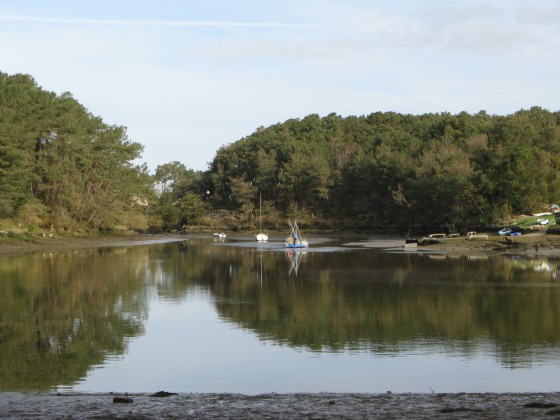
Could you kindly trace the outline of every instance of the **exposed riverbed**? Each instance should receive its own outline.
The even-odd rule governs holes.
[[[91,394],[1,393],[0,398],[0,417],[10,419],[22,418],[31,419],[58,418],[87,419],[98,418],[140,419],[171,418],[194,419],[198,418],[211,419],[238,418],[265,419],[275,418],[290,419],[308,418],[375,419],[432,419],[436,418],[503,419],[550,419],[560,415],[560,393],[504,394],[485,393],[481,394],[338,394],[327,393],[307,394],[266,394],[251,396],[235,394],[180,394],[162,398],[147,394],[122,395],[112,394]]]

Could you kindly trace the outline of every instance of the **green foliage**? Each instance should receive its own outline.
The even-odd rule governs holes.
[[[191,170],[187,170],[185,166],[178,162],[172,162],[167,164],[159,165],[156,169],[155,179],[159,184],[161,191],[158,200],[158,209],[156,212],[161,218],[164,230],[173,230],[184,229],[189,225],[197,225],[202,217],[210,208],[210,204],[204,200],[206,194],[204,192],[202,174]]]
[[[158,166],[154,178],[149,175],[146,167],[131,164],[142,153],[142,145],[128,140],[125,127],[107,125],[98,117],[92,115],[67,92],[60,95],[43,91],[30,76],[0,74],[0,218],[28,228],[108,230],[120,225],[140,230],[151,224],[171,230],[199,224],[212,207],[231,211],[233,227],[254,228],[254,211],[261,196],[268,208],[263,220],[270,226],[285,226],[285,217],[296,217],[306,227],[379,228],[403,229],[410,226],[459,228],[502,223],[514,214],[543,212],[553,202],[560,202],[560,114],[536,107],[506,116],[491,116],[483,111],[478,113],[406,115],[390,112],[343,118],[333,113],[322,118],[316,114],[257,129],[254,133],[218,150],[207,172],[191,171],[177,161]],[[159,188],[153,189],[154,179]]]
[[[167,164],[160,165],[156,168],[155,179],[159,184],[160,188],[163,193],[167,192],[171,189],[185,177],[186,177],[187,171],[186,167],[179,162],[175,161]]]
[[[153,199],[152,181],[145,166],[134,166],[131,162],[141,156],[142,146],[127,139],[125,127],[107,125],[98,117],[92,115],[67,92],[59,96],[42,90],[31,77],[24,75],[9,76],[0,72],[0,217],[19,219],[28,224],[58,230],[87,229],[91,230],[108,229],[117,224],[125,224],[139,214],[145,214],[145,209],[133,203]],[[33,208],[39,210],[35,216],[29,212]]]
[[[457,115],[446,113],[414,116],[394,113],[374,113],[367,116],[342,118],[333,113],[323,118],[313,114],[301,120],[294,119],[265,128],[260,128],[253,134],[218,150],[206,176],[213,206],[237,211],[249,202],[258,203],[259,194],[272,204],[281,217],[295,216],[315,226],[323,226],[327,220],[338,220],[337,226],[360,228],[406,228],[411,225],[454,228],[498,223],[514,214],[539,212],[560,199],[560,112],[553,113],[537,107],[506,116],[491,116],[482,111],[474,115],[463,112]]]
[[[527,228],[539,224],[539,220],[548,220],[550,224],[545,226],[555,225],[555,216],[553,215],[538,216],[540,217],[532,216],[527,216],[512,218],[509,224],[516,226],[520,228]]]
[[[177,205],[180,211],[180,222],[184,225],[192,224],[196,224],[199,220],[209,209],[209,205],[202,200],[199,195],[188,193],[181,197]]]

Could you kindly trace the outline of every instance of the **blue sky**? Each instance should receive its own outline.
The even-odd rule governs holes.
[[[69,92],[92,113],[110,124],[127,126],[129,139],[144,145],[143,161],[154,171],[157,165],[177,160],[193,169],[206,170],[217,149],[253,133],[257,128],[312,114],[366,115],[379,110],[413,114],[466,111],[505,115],[537,105],[554,112],[560,110],[560,2],[555,0],[468,1],[376,0],[277,1],[223,0],[166,0],[56,1],[0,0],[0,71],[10,74],[23,73],[32,75],[41,88],[58,93]]]

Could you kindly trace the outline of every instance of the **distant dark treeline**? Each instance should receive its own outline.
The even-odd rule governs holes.
[[[507,219],[513,214],[543,211],[560,198],[560,114],[536,107],[506,116],[494,116],[482,111],[474,115],[463,112],[457,115],[446,113],[413,116],[389,112],[343,118],[333,113],[323,118],[313,115],[260,129],[251,135],[218,150],[208,175],[208,186],[215,206],[238,208],[249,202],[258,203],[259,193],[268,206],[283,214],[298,214],[310,224],[336,220],[338,227],[380,228],[418,226],[455,228],[493,224]]]
[[[506,221],[512,214],[546,211],[549,205],[560,200],[560,114],[536,107],[506,116],[489,115],[483,111],[478,113],[406,115],[388,112],[346,117],[331,114],[322,118],[315,114],[259,129],[251,135],[219,149],[206,172],[190,171],[180,162],[161,164],[152,177],[146,167],[132,164],[142,151],[142,146],[127,139],[125,127],[107,125],[98,117],[93,116],[68,93],[58,95],[42,90],[30,76],[0,74],[0,230],[17,225],[20,229],[109,230],[117,226],[130,229],[145,229],[148,225],[167,230],[194,227],[237,229],[255,229],[261,201],[263,228],[285,228],[285,217],[296,218],[301,226],[317,228],[405,229],[411,226],[461,228],[489,225]]]

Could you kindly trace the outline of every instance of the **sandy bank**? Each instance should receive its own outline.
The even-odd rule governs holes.
[[[494,235],[483,238],[469,239],[465,237],[442,239],[438,240],[434,243],[419,246],[417,251],[453,254],[491,254],[512,253],[529,255],[552,256],[560,256],[560,235],[549,235],[539,232],[515,237],[506,238]],[[39,251],[51,251],[67,249],[76,249],[100,247],[142,245],[152,243],[186,240],[190,235],[152,234],[139,234],[137,235],[117,235],[86,237],[56,236],[52,238],[42,237],[23,239],[0,237],[0,254],[21,253]],[[377,248],[392,248],[404,246],[404,240],[394,240],[389,244],[385,241],[379,241],[373,239],[359,245]],[[210,236],[209,233],[201,236]]]
[[[21,253],[39,251],[51,251],[67,249],[77,249],[103,247],[141,245],[153,243],[176,241],[184,240],[185,236],[176,235],[154,234],[156,235],[141,234],[137,235],[100,236],[90,237],[82,237],[56,236],[52,238],[44,237],[31,238],[27,239],[7,238],[0,238],[0,254]]]
[[[560,236],[538,232],[525,234],[517,237],[501,237],[496,235],[492,236],[469,239],[465,237],[441,239],[433,243],[417,247],[421,251],[432,251],[448,253],[473,253],[492,254],[511,253],[529,255],[552,256],[560,256]]]
[[[471,394],[340,394],[327,393],[307,394],[267,394],[252,396],[233,394],[180,394],[167,397],[158,397],[148,394],[132,394],[127,396],[108,394],[67,394],[33,393],[0,393],[0,417],[10,419],[38,419],[61,418],[84,419],[101,418],[138,419],[170,418],[193,419],[201,418],[208,419],[269,419],[273,418],[292,419],[310,418],[317,419],[327,418],[360,419],[513,419],[550,419],[560,415],[560,393],[495,394],[491,393]]]

